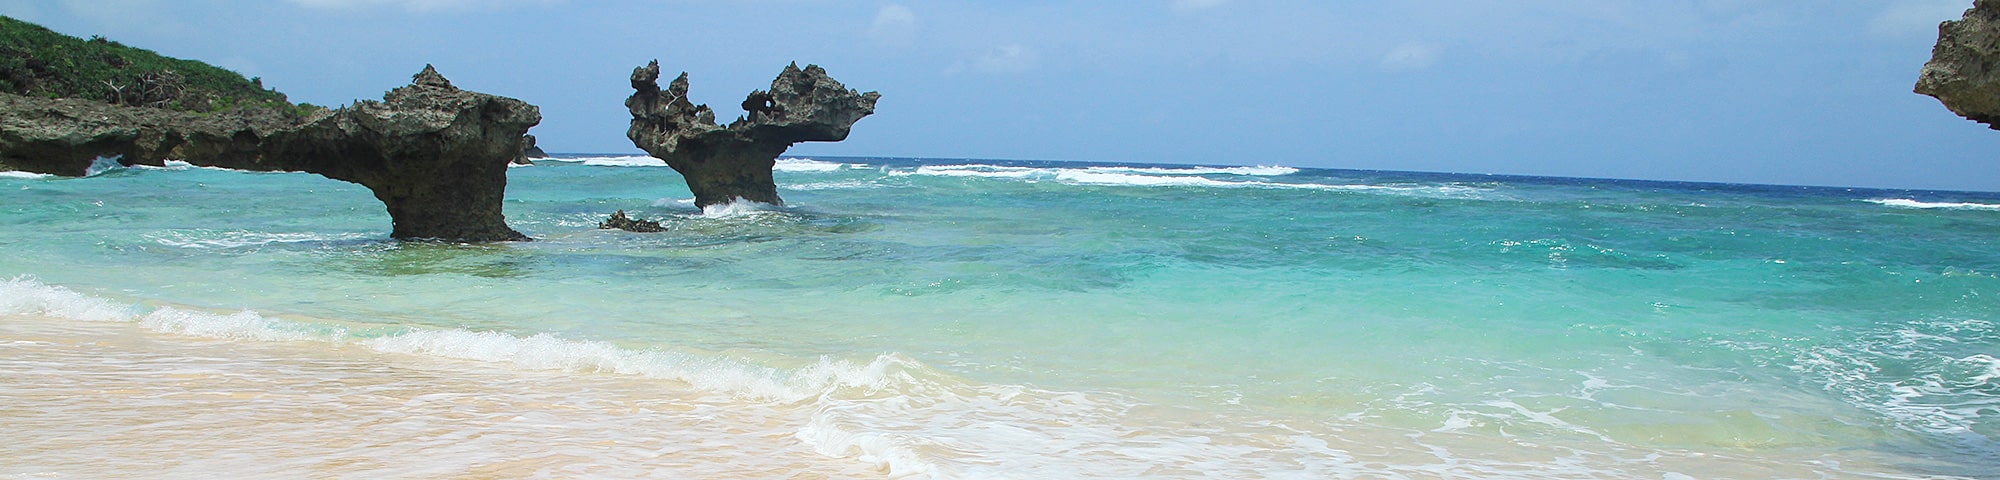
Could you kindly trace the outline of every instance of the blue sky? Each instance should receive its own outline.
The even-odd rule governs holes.
[[[764,88],[787,62],[817,63],[850,87],[883,92],[877,114],[860,122],[847,142],[800,144],[791,154],[1237,164],[1762,183],[2000,191],[2000,133],[1954,116],[1934,100],[1910,92],[1942,20],[1957,18],[1971,0],[1368,0],[892,1],[776,0],[299,0],[256,2],[213,0],[0,1],[0,12],[77,36],[99,35],[173,56],[206,60],[255,77],[301,101],[336,105],[378,96],[430,63],[463,88],[520,98],[542,106],[545,121],[532,131],[554,152],[638,152],[624,137],[630,69],[657,58],[665,70],[691,72],[693,96],[729,117],[748,90]]]

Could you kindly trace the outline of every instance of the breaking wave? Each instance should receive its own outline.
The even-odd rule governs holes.
[[[1029,182],[1052,182],[1075,185],[1108,186],[1222,188],[1294,189],[1355,192],[1442,198],[1479,198],[1492,188],[1452,184],[1336,184],[1278,180],[1270,177],[1281,177],[1299,172],[1296,168],[1267,166],[1247,167],[1194,167],[1182,168],[1160,167],[1027,167],[980,164],[926,165],[910,169],[887,169],[886,175],[903,177],[919,176],[980,178]]]
[[[650,156],[640,155],[624,155],[622,156],[596,156],[536,158],[536,162],[548,161],[570,163],[577,163],[585,165],[597,166],[632,167],[663,167],[667,166],[664,161]]]
[[[82,321],[128,323],[156,333],[231,341],[324,343],[335,349],[358,348],[384,362],[397,362],[398,355],[456,360],[523,371],[618,375],[655,381],[648,396],[671,396],[775,413],[757,418],[778,422],[809,450],[832,458],[851,459],[892,478],[1117,478],[1166,477],[1259,478],[1290,471],[1300,478],[1407,477],[1558,478],[1660,478],[1659,474],[1618,475],[1620,457],[1572,451],[1556,459],[1467,457],[1422,442],[1439,435],[1358,428],[1329,429],[1231,413],[1179,411],[1114,394],[1052,391],[1029,386],[970,382],[893,351],[862,358],[822,357],[788,366],[764,365],[719,354],[623,346],[603,341],[570,339],[549,333],[518,334],[451,328],[368,326],[286,320],[247,310],[224,314],[171,306],[146,309],[53,286],[26,276],[0,282],[0,315],[34,315]],[[1658,454],[1626,467],[1651,471]],[[1406,458],[1363,452],[1386,449],[1409,452]]]
[[[146,239],[165,246],[193,249],[233,249],[274,244],[308,244],[371,238],[370,234],[360,233],[333,234],[289,232],[266,232],[243,230],[186,229],[154,232],[141,235]]]
[[[773,170],[780,172],[809,173],[819,173],[830,172],[844,169],[861,167],[863,165],[822,161],[805,158],[781,158],[776,160]]]
[[[1903,208],[1932,209],[1981,210],[1994,211],[2000,211],[2000,205],[1994,204],[1945,202],[1924,202],[1906,198],[1899,198],[1893,199],[1886,198],[1882,199],[1870,199],[1865,201],[1885,206]]]

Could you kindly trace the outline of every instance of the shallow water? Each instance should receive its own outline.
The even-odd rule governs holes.
[[[0,279],[0,432],[0,477],[379,476],[1121,478],[1139,477],[1624,478],[1992,478],[2000,468],[2000,276],[2000,195],[1295,169],[889,159],[783,159],[777,176],[788,205],[695,209],[677,175],[648,158],[586,157],[511,169],[507,220],[537,242],[492,245],[401,244],[387,239],[388,217],[365,189],[307,174],[248,173],[187,167],[112,169],[87,178],[0,176]],[[596,223],[618,208],[670,227],[658,235],[596,230]]]

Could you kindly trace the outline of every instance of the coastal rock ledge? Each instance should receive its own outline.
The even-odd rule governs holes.
[[[206,115],[71,99],[52,99],[0,94],[0,166],[57,175],[80,176],[95,157],[121,157],[121,163],[160,165],[169,158],[196,165],[255,171],[301,171],[367,186],[386,206],[393,223],[391,236],[398,239],[473,242],[530,240],[505,224],[502,209],[508,164],[523,153],[525,131],[541,122],[539,108],[519,100],[458,89],[428,64],[409,84],[387,92],[381,101],[360,101],[349,107],[306,114],[250,109]]]
[[[1933,50],[1933,57],[1923,68],[1915,88],[1916,93],[1935,97],[1952,112],[2000,131],[2000,87],[2000,0],[1976,0],[1972,8],[1966,11],[1961,20],[1943,22],[1939,27],[1939,38]]]
[[[880,95],[875,92],[859,93],[828,77],[825,71],[814,64],[801,69],[794,63],[786,67],[773,82],[769,91],[753,91],[742,104],[746,114],[724,127],[716,123],[714,113],[707,105],[693,105],[688,98],[688,75],[684,72],[663,91],[659,87],[660,66],[656,60],[634,70],[630,80],[635,93],[625,101],[633,117],[627,134],[637,147],[664,161],[686,179],[698,207],[727,203],[740,199],[782,206],[772,174],[776,159],[794,144],[807,141],[844,141],[854,123],[873,112]]]

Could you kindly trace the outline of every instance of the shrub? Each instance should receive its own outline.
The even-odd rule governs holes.
[[[203,113],[246,107],[277,108],[295,112],[309,112],[318,107],[294,105],[282,93],[262,87],[261,79],[247,79],[241,74],[197,61],[165,57],[149,50],[130,47],[97,35],[87,40],[58,33],[35,24],[0,15],[0,92],[22,95],[87,99],[122,105],[143,106]]]

